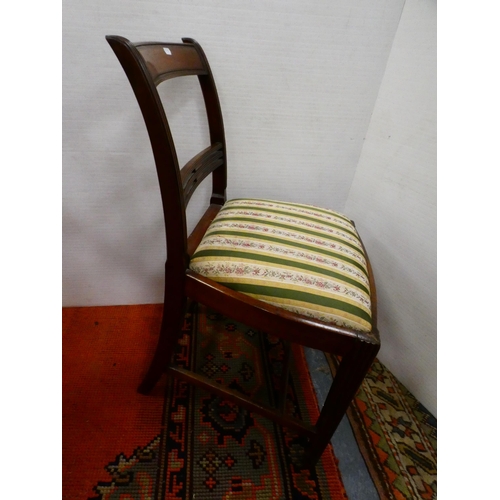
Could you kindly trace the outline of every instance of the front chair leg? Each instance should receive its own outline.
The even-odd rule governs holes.
[[[343,357],[316,424],[316,434],[312,439],[306,453],[304,463],[311,465],[315,465],[330,441],[333,434],[340,423],[372,363],[378,350],[378,346],[367,343],[361,343]]]
[[[280,386],[278,396],[278,402],[277,407],[280,412],[285,413],[286,409],[286,398],[288,386],[290,369],[291,353],[291,344],[289,341],[283,340],[283,346],[284,350],[283,359],[283,368],[280,380]]]
[[[163,314],[159,338],[155,353],[153,359],[145,376],[138,388],[138,392],[142,394],[148,394],[156,384],[169,364],[181,330],[183,323],[187,305],[187,299],[184,293],[184,289],[183,276],[170,270],[167,264],[165,276],[165,288]]]

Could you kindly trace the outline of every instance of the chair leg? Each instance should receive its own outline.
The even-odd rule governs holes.
[[[355,348],[343,357],[317,422],[316,427],[316,434],[306,451],[304,464],[315,465],[330,441],[333,434],[340,423],[372,363],[378,351],[378,346],[364,343]]]
[[[283,368],[280,381],[280,386],[278,402],[277,409],[283,413],[284,413],[286,409],[286,397],[288,386],[290,365],[291,355],[291,342],[283,340],[284,351],[283,364]]]
[[[183,278],[179,277],[166,266],[165,281],[165,294],[162,321],[159,338],[155,353],[153,359],[145,376],[138,388],[138,392],[142,394],[148,394],[156,384],[169,364],[180,333],[182,328],[187,305],[187,298],[184,293]]]

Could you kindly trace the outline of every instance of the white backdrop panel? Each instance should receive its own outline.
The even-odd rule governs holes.
[[[161,206],[148,139],[137,104],[122,69],[103,36],[117,33],[133,41],[148,40],[177,41],[185,35],[197,39],[207,52],[218,85],[226,126],[229,167],[229,197],[250,196],[300,201],[343,210],[403,6],[403,0],[373,2],[369,0],[225,2],[220,0],[188,1],[65,0],[63,10],[63,305],[71,306],[162,302],[162,278],[165,255]],[[179,155],[184,162],[195,145],[206,143],[206,131],[200,126],[199,103],[181,97],[179,106],[193,122],[189,127],[174,123],[174,134],[183,146]],[[199,213],[207,193],[206,187],[190,204],[190,220]]]

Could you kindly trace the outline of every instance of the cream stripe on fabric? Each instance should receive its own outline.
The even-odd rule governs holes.
[[[197,254],[197,259],[208,255],[211,261],[219,263],[246,260],[250,263],[254,262],[271,263],[278,267],[295,269],[318,276],[324,276],[362,289],[365,293],[369,295],[369,284],[365,275],[356,267],[347,265],[340,261],[330,258],[281,246],[260,244],[251,240],[246,248],[236,246],[231,249],[220,250],[220,247],[228,242],[235,242],[234,238],[227,240],[220,238],[209,238]],[[221,244],[217,247],[217,243]]]
[[[363,254],[337,242],[333,242],[322,239],[305,237],[300,233],[296,231],[288,231],[284,232],[280,229],[274,228],[264,228],[260,225],[249,224],[244,226],[240,225],[236,225],[229,220],[226,224],[215,223],[207,233],[207,237],[219,236],[221,242],[227,242],[231,236],[240,240],[249,239],[259,242],[266,242],[270,244],[274,244],[291,246],[297,249],[324,255],[324,256],[338,259],[347,262],[365,272],[366,264]]]
[[[286,309],[324,321],[364,331],[371,331],[371,308],[366,260],[355,228],[347,218],[335,212],[306,205],[275,202],[268,200],[238,199],[226,203],[212,223],[192,258],[190,266],[192,270],[234,289]]]
[[[298,272],[289,269],[259,264],[248,264],[237,261],[219,264],[218,268],[214,268],[211,263],[205,266],[201,265],[197,268],[203,271],[199,274],[212,273],[217,276],[217,280],[226,284],[230,287],[237,287],[241,282],[240,272],[243,268],[246,274],[245,284],[260,289],[271,287],[271,281],[275,293],[280,293],[276,290],[281,289],[287,291],[281,296],[293,296],[294,292],[302,292],[310,294],[317,294],[318,289],[321,290],[322,297],[343,302],[351,307],[361,309],[360,314],[370,315],[370,303],[365,294],[359,292],[356,287],[341,284],[336,280],[329,280],[321,276]]]
[[[317,319],[329,323],[333,323],[339,326],[351,328],[356,330],[360,330],[360,321],[359,317],[353,315],[350,319],[344,312],[330,308],[324,308],[319,307],[313,311],[308,307],[302,307],[300,302],[296,301],[287,301],[282,299],[274,298],[271,301],[268,297],[260,296],[248,293],[247,295],[252,296],[257,299],[283,309],[299,314]],[[371,328],[371,323],[367,321],[362,323],[368,332]]]
[[[351,223],[339,218],[324,218],[320,221],[313,212],[307,212],[307,216],[302,212],[298,212],[283,210],[279,210],[276,206],[270,207],[268,203],[264,208],[259,209],[246,207],[242,204],[237,205],[231,202],[229,207],[225,207],[220,213],[221,219],[229,218],[240,221],[246,221],[259,222],[263,224],[267,222],[271,223],[275,227],[279,226],[285,229],[288,228],[315,236],[326,238],[331,237],[335,239],[342,238],[345,243],[361,250],[361,246],[355,230]]]

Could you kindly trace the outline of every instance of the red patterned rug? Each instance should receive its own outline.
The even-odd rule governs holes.
[[[301,469],[296,462],[304,443],[299,436],[263,418],[180,381],[162,381],[150,397],[136,394],[136,388],[147,367],[155,342],[161,315],[161,306],[104,307],[63,309],[63,498],[124,499],[318,499],[347,499],[331,445],[315,468]],[[277,398],[277,382],[281,368],[283,349],[280,340],[259,334],[245,326],[200,308],[197,314],[187,315],[176,355],[177,362],[184,367],[194,368],[215,380],[263,401],[272,402]],[[294,365],[287,395],[288,412],[308,422],[314,421],[318,413],[318,406],[302,348],[296,347],[293,352]]]

